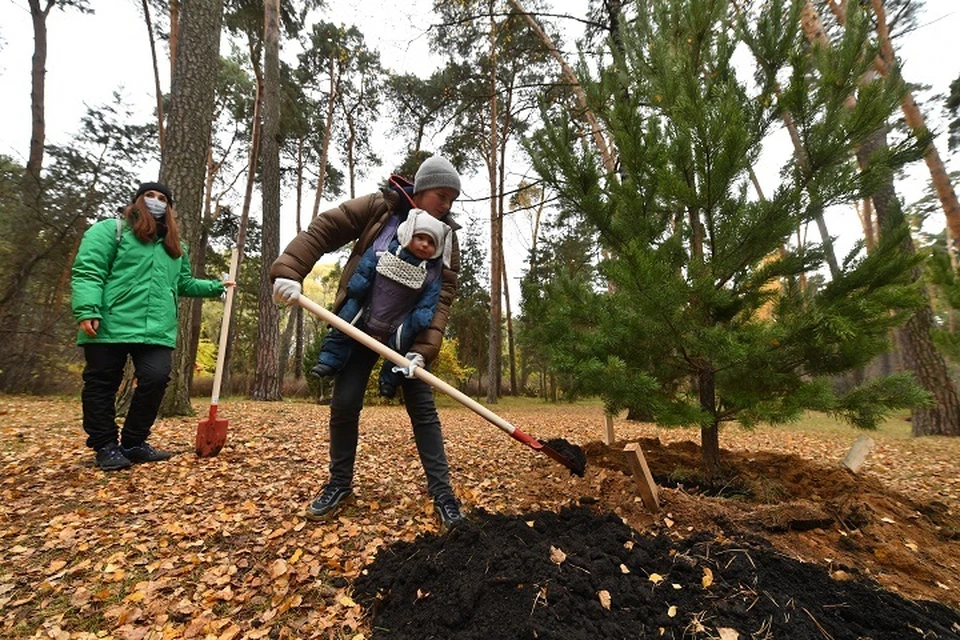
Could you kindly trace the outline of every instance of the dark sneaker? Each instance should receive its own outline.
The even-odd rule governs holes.
[[[328,365],[321,363],[317,363],[310,371],[311,375],[319,378],[331,376],[335,376],[337,372],[334,368]]]
[[[132,466],[133,462],[126,456],[118,445],[112,444],[104,447],[96,452],[96,463],[99,468],[106,471],[110,471],[124,469]]]
[[[442,531],[446,531],[462,523],[465,519],[460,509],[459,503],[453,495],[449,494],[445,494],[437,497],[434,501],[434,510],[440,520],[440,526]]]
[[[339,509],[344,504],[353,501],[353,493],[350,487],[335,486],[328,484],[321,493],[306,509],[305,517],[310,520],[319,521],[325,520],[331,518]]]
[[[140,463],[164,461],[172,457],[173,453],[157,449],[145,441],[144,443],[130,448],[122,447],[122,450],[126,457],[133,463]]]

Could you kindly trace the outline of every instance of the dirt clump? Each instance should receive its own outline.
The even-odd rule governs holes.
[[[549,503],[550,482],[539,482],[537,467],[519,479],[514,513],[492,514],[477,508],[467,524],[443,536],[427,535],[383,549],[353,585],[357,599],[369,608],[374,638],[712,638],[869,639],[940,638],[960,639],[960,583],[957,578],[957,516],[937,502],[917,502],[884,487],[878,480],[785,453],[722,451],[723,471],[707,478],[700,471],[700,447],[688,441],[663,444],[656,437],[637,441],[659,489],[660,514],[645,510],[622,452],[627,442],[584,444],[587,461],[580,497],[558,511],[524,511],[524,507]]]

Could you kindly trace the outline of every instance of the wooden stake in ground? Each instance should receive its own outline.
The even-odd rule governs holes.
[[[605,413],[604,418],[604,426],[603,441],[607,446],[612,445],[615,440],[614,432],[613,417],[610,413]]]
[[[658,490],[638,443],[630,443],[624,449],[625,456],[631,468],[633,477],[637,485],[638,491],[643,502],[648,511],[655,513],[661,511],[658,499]]]
[[[854,442],[850,450],[840,464],[856,474],[869,454],[874,449],[875,444],[873,439],[865,435],[860,435]]]

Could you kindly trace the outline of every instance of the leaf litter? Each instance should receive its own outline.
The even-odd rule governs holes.
[[[94,467],[79,425],[79,402],[71,399],[1,398],[0,403],[0,558],[0,636],[74,638],[214,637],[219,638],[473,638],[494,621],[502,630],[486,637],[618,638],[959,638],[960,592],[957,561],[960,441],[947,438],[902,439],[877,437],[877,448],[857,477],[837,466],[856,435],[732,429],[723,432],[725,479],[716,487],[698,478],[695,432],[618,421],[616,444],[598,443],[603,417],[597,407],[567,406],[502,410],[502,416],[532,434],[581,443],[588,459],[583,478],[510,439],[467,410],[440,406],[454,485],[471,519],[465,528],[439,536],[406,415],[401,407],[369,407],[363,415],[355,485],[358,500],[330,523],[307,523],[301,513],[325,480],[327,407],[296,403],[222,402],[221,410],[230,422],[227,446],[217,458],[198,460],[191,451],[198,418],[162,419],[154,431],[153,444],[180,453],[168,462],[105,475]],[[646,512],[620,452],[630,442],[638,442],[660,490],[661,513]],[[440,601],[459,604],[437,618],[455,620],[435,634],[402,635]],[[426,577],[419,585],[400,581],[410,571]],[[401,616],[390,607],[410,596]],[[403,566],[389,564],[407,553]]]

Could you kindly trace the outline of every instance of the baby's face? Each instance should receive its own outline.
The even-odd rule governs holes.
[[[408,248],[413,255],[422,260],[430,259],[436,251],[436,245],[431,235],[419,233],[414,234],[408,246]]]

